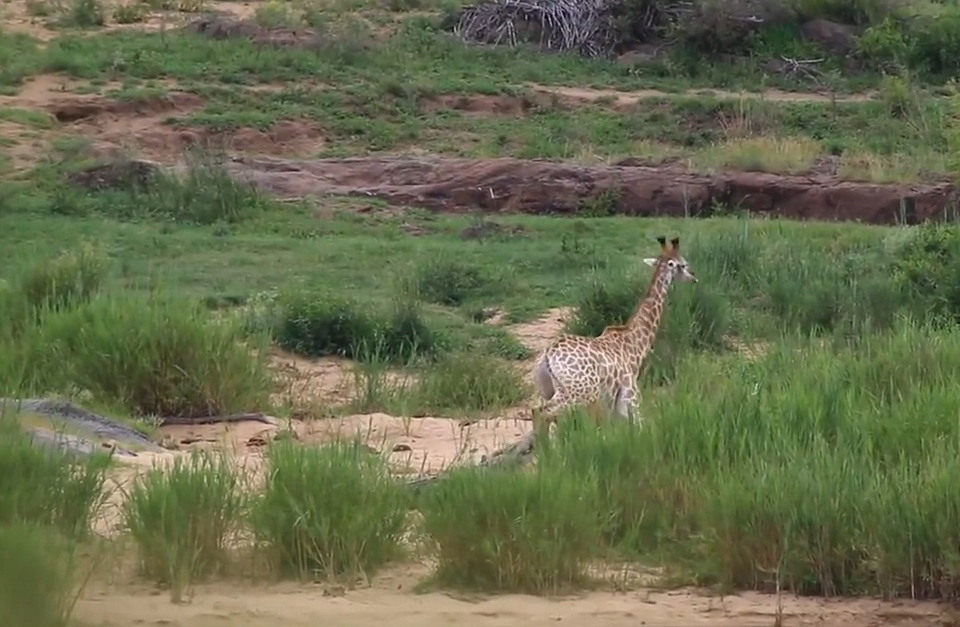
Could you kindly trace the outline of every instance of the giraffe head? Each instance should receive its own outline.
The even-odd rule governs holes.
[[[676,280],[697,282],[697,279],[691,270],[687,260],[680,254],[678,237],[674,238],[668,244],[665,236],[658,236],[657,240],[661,246],[661,252],[658,257],[644,259],[645,263],[659,270],[665,271],[670,282]]]

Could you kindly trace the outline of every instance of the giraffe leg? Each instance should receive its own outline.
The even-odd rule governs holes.
[[[629,420],[637,418],[637,407],[640,397],[633,383],[628,381],[621,384],[621,388],[617,397],[616,410],[619,415],[623,418]]]

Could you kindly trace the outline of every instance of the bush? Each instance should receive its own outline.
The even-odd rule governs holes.
[[[31,437],[22,432],[17,417],[3,412],[0,407],[0,525],[25,524],[56,528],[68,539],[82,538],[87,534],[90,522],[100,504],[106,469],[110,459],[105,455],[94,455],[74,460],[59,452],[41,449],[31,441]]]
[[[317,448],[303,448],[291,443],[273,444],[267,453],[270,469],[264,494],[255,505],[252,520],[257,540],[281,572],[301,576],[335,577],[361,574],[372,575],[377,568],[399,556],[408,503],[405,489],[390,476],[385,461],[371,453],[358,441],[336,443]]]
[[[276,332],[277,343],[283,348],[302,355],[314,357],[330,355],[361,359],[376,358],[388,361],[406,361],[420,355],[434,355],[446,342],[429,327],[416,303],[408,299],[397,301],[386,315],[382,310],[366,308],[355,300],[326,292],[292,292],[281,296],[278,328]]]
[[[454,408],[467,411],[483,411],[500,409],[518,404],[525,398],[527,391],[522,381],[524,375],[496,358],[475,353],[447,355],[429,366],[421,375],[415,391],[415,397],[419,406],[425,410],[440,410]]]
[[[442,253],[418,264],[413,271],[413,289],[417,295],[425,301],[447,306],[458,306],[481,293],[489,286],[490,280],[482,269],[474,265],[458,260]]]
[[[136,415],[181,416],[219,415],[251,410],[266,405],[271,382],[265,363],[265,352],[260,350],[256,356],[241,341],[243,334],[237,323],[212,320],[199,304],[178,301],[158,294],[146,296],[134,292],[121,295],[104,295],[81,307],[44,318],[42,333],[52,352],[62,361],[68,379],[75,387],[89,391],[99,402],[120,403]]]
[[[245,506],[238,475],[225,458],[196,453],[187,460],[177,458],[170,469],[154,469],[133,485],[124,506],[125,522],[139,548],[141,568],[147,577],[170,586],[172,602],[180,602],[184,591],[197,579],[217,572],[226,562],[226,542],[239,528]]]
[[[434,576],[437,583],[493,590],[504,590],[533,593],[552,593],[585,583],[588,561],[597,555],[600,526],[596,496],[596,476],[592,473],[582,474],[535,471],[521,474],[475,468],[462,468],[449,473],[438,485],[422,495],[419,508],[423,516],[423,528],[437,547],[437,566]]]
[[[0,525],[0,583],[0,623],[6,627],[65,627],[69,624],[75,601],[82,589],[82,582],[78,580],[75,547],[69,543],[53,528],[26,523]]]

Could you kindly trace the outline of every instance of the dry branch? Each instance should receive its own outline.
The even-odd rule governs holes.
[[[229,423],[249,421],[255,421],[270,425],[274,425],[275,421],[258,412],[244,413],[216,416],[192,417],[165,417],[160,420],[160,425],[193,425],[208,424]]]
[[[454,34],[465,41],[497,45],[504,43],[514,48],[520,41],[537,41],[541,48],[557,52],[574,51],[588,57],[606,57],[611,55],[615,45],[615,40],[612,22],[612,10],[618,3],[613,0],[495,0],[467,7],[463,10],[454,29]]]

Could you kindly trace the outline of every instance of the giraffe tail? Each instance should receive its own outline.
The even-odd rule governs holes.
[[[555,392],[555,388],[553,380],[553,375],[549,365],[549,361],[546,355],[542,355],[535,366],[534,375],[534,381],[538,390],[543,398],[548,400],[554,396]]]

